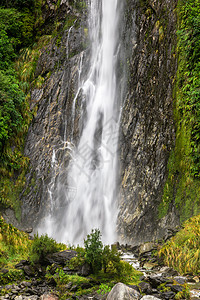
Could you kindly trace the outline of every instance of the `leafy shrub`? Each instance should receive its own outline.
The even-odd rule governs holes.
[[[10,269],[7,274],[1,274],[0,272],[0,283],[1,285],[5,285],[9,283],[14,282],[18,280],[23,280],[25,276],[23,271],[21,270],[14,269]]]
[[[99,290],[97,290],[97,293],[103,295],[104,295],[110,292],[112,288],[112,284],[111,286],[107,284],[103,284],[103,283],[99,286]]]
[[[50,254],[66,249],[66,246],[63,244],[58,243],[52,238],[48,237],[48,235],[46,234],[39,237],[37,233],[35,236],[34,234],[34,239],[32,245],[30,257],[30,259],[32,263],[41,262],[43,261],[46,255]]]
[[[81,266],[85,263],[85,252],[84,248],[78,246],[75,250],[76,250],[77,254],[77,256],[72,258],[69,263],[68,267],[72,270],[76,269]]]
[[[120,255],[116,247],[112,247],[110,250],[110,247],[108,245],[104,247],[102,255],[102,262],[103,272],[106,273],[111,273],[115,272],[119,273],[120,271],[121,266],[120,265]]]
[[[103,245],[100,239],[101,235],[99,228],[94,230],[92,230],[91,234],[87,235],[87,239],[84,240],[85,252],[85,259],[91,266],[94,273],[96,273],[101,270],[102,266],[102,261]]]
[[[195,217],[194,217],[189,220],[185,222],[183,229],[177,233],[175,237],[171,238],[161,249],[158,254],[163,257],[164,261],[168,266],[172,267],[182,274],[190,272],[198,274],[200,273],[200,215]]]

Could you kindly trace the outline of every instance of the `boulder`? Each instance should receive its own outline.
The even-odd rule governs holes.
[[[145,244],[140,245],[139,250],[139,254],[140,256],[147,252],[153,251],[153,250],[157,249],[157,245],[155,243],[149,242],[147,243],[143,243]]]
[[[136,300],[140,299],[140,293],[135,290],[131,288],[130,288],[122,283],[117,283],[112,289],[108,295],[107,298],[107,300],[125,300],[123,299],[130,300]]]
[[[161,299],[150,295],[145,295],[147,296],[143,296],[140,300],[159,300]]]
[[[63,251],[47,255],[42,263],[49,265],[54,264],[63,266],[67,263],[66,262],[71,260],[72,258],[77,256],[77,252],[73,250],[67,250]]]

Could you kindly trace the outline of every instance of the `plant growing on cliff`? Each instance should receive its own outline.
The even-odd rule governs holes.
[[[164,261],[168,266],[172,267],[182,274],[191,272],[195,274],[200,274],[200,215],[195,217],[194,217],[189,220],[185,222],[183,229],[177,233],[175,237],[171,238],[161,249],[159,252],[159,256],[163,257]]]
[[[176,144],[170,155],[168,166],[168,179],[165,186],[163,196],[163,200],[159,208],[159,217],[161,218],[165,216],[172,205],[175,205],[179,213],[181,222],[183,222],[193,215],[198,215],[200,212],[200,186],[199,182],[200,176],[200,109],[199,101],[200,97],[200,66],[199,62],[200,58],[200,3],[198,0],[179,0],[177,8],[178,23],[177,26],[177,38],[178,42],[176,52],[178,55],[178,65],[174,95],[175,99],[174,108],[174,115],[176,123]]]

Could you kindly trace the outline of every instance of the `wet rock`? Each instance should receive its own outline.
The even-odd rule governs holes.
[[[187,282],[187,278],[182,276],[175,276],[174,279],[177,283],[182,284],[186,283]]]
[[[168,282],[167,281],[167,279],[166,278],[161,275],[163,274],[155,274],[157,275],[152,275],[147,278],[147,279],[151,285],[153,289],[154,288],[157,288],[160,284]]]
[[[177,276],[178,274],[178,272],[172,268],[168,267],[164,266],[166,267],[162,267],[160,270],[161,273],[167,277]]]
[[[140,299],[141,296],[140,295],[137,291],[131,288],[130,288],[122,283],[119,283],[115,285],[110,292],[107,297],[107,300],[122,300],[126,299],[135,300]]]
[[[177,293],[183,291],[184,287],[180,285],[167,285],[165,286],[169,286],[173,292]]]
[[[170,299],[174,299],[175,295],[175,293],[171,291],[167,291],[162,293],[161,292],[161,297],[167,300]]]
[[[140,285],[139,286],[140,288],[142,293],[148,294],[152,294],[152,288],[150,284],[146,282],[142,282],[138,284]]]

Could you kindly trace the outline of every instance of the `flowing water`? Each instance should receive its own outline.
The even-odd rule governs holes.
[[[117,185],[118,163],[118,138],[120,115],[119,83],[117,79],[116,70],[119,57],[120,48],[119,39],[119,18],[121,10],[121,0],[88,0],[89,15],[88,19],[90,40],[91,40],[90,66],[87,78],[83,79],[79,86],[79,90],[82,90],[83,99],[86,109],[83,120],[83,127],[79,143],[76,149],[72,149],[71,154],[72,158],[65,178],[67,182],[63,192],[63,183],[53,179],[49,186],[49,190],[51,201],[51,214],[46,218],[45,225],[38,233],[42,233],[46,232],[55,238],[59,241],[82,244],[85,236],[90,233],[92,228],[100,228],[104,242],[114,242],[116,238],[115,231],[115,227],[117,212]],[[52,162],[52,167],[56,166],[56,156],[54,151]],[[55,214],[53,210],[54,205],[60,207],[59,213]],[[70,194],[70,187],[75,192]],[[57,169],[61,171],[60,166]],[[62,202],[61,199],[60,194],[62,194]]]

